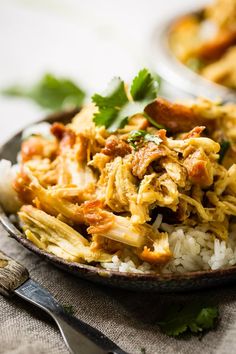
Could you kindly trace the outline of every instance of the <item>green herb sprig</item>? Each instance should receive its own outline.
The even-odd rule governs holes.
[[[185,305],[175,304],[169,307],[165,315],[159,323],[161,330],[168,335],[176,337],[186,332],[195,333],[203,332],[205,330],[209,330],[214,328],[216,324],[219,317],[219,309],[215,306],[205,306],[199,303],[189,303]]]
[[[105,95],[96,94],[92,96],[92,100],[100,111],[94,115],[94,121],[97,126],[105,126],[108,131],[113,132],[127,124],[128,118],[134,114],[143,113],[145,107],[152,99],[156,98],[159,87],[159,79],[151,74],[147,69],[142,69],[133,80],[130,89],[130,95],[132,98],[132,102],[128,98],[128,94],[125,87],[125,83],[119,77],[112,80]],[[152,122],[146,114],[145,116],[150,122],[158,128],[161,128],[156,122]]]
[[[142,130],[135,130],[131,131],[127,140],[136,150],[137,145],[138,145],[143,142],[153,142],[157,145],[159,145],[162,141],[162,139],[158,136],[151,134],[146,131]]]
[[[85,96],[85,92],[69,79],[62,78],[58,78],[52,74],[48,73],[36,84],[31,87],[15,86],[10,87],[2,91],[3,94],[10,96],[21,97],[30,99],[37,103],[41,107],[54,111],[73,108],[81,106],[84,100]]]

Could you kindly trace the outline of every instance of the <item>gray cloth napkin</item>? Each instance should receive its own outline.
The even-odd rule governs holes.
[[[78,278],[58,269],[25,249],[14,240],[10,239],[4,230],[0,229],[0,249],[27,267],[32,277],[50,291],[62,305],[72,305],[77,317],[97,328],[114,341],[123,349],[129,353],[140,354],[144,352],[148,354],[174,354],[178,353],[197,354],[220,354],[224,353],[231,354],[236,353],[236,302],[235,298],[236,292],[236,285],[225,288],[178,295],[149,293],[140,293],[102,287]],[[0,296],[0,354],[64,354],[68,352],[54,323],[42,312],[24,301],[17,298],[9,299]],[[220,303],[221,320],[216,330],[209,332],[201,338],[194,336],[181,339],[171,338],[160,332],[157,323],[160,312],[163,307],[174,301],[192,301],[196,298],[205,299],[210,298]]]

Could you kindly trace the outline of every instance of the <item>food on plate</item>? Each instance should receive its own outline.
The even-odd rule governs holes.
[[[234,219],[236,212],[236,104],[224,105],[204,99],[182,102],[172,102],[157,96],[157,82],[145,68],[134,79],[130,89],[118,78],[112,81],[110,90],[104,95],[93,95],[93,103],[86,106],[66,125],[60,122],[46,125],[37,133],[37,126],[32,129],[33,135],[24,135],[25,139],[22,143],[18,165],[11,168],[8,161],[1,161],[1,190],[0,201],[10,213],[17,213],[26,238],[40,248],[68,261],[89,263],[107,269],[123,272],[145,273],[152,272],[160,273],[192,271],[223,268],[236,264],[236,240]]]
[[[170,45],[173,52],[179,60],[193,70],[200,74],[207,79],[230,88],[236,89],[236,1],[234,0],[215,0],[212,4],[206,7],[201,13],[188,15],[182,18],[172,26],[170,37]]]

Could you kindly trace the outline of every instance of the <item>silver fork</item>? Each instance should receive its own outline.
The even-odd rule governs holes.
[[[58,326],[62,336],[70,352],[76,354],[127,354],[113,342],[98,330],[94,328],[73,316],[67,313],[64,309],[45,288],[30,278],[29,274],[26,268],[15,261],[0,251],[0,293],[5,296],[10,296],[15,294],[27,301],[47,312],[54,320]]]

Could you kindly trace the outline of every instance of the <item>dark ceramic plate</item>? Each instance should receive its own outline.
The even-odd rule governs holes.
[[[142,291],[177,292],[205,288],[227,284],[236,280],[236,267],[232,267],[224,270],[209,271],[187,272],[183,274],[167,274],[163,275],[124,273],[113,271],[100,269],[94,266],[84,264],[68,262],[60,258],[41,250],[25,238],[21,232],[14,226],[0,207],[0,221],[9,233],[11,237],[15,238],[22,245],[38,255],[51,262],[58,267],[79,277],[87,279],[97,283],[131,290]],[[16,161],[16,155],[20,148],[21,138],[21,131],[0,148],[0,159],[4,158],[11,160],[14,164]],[[58,121],[67,122],[73,117],[76,111],[71,112],[55,114],[43,120],[50,122]]]

